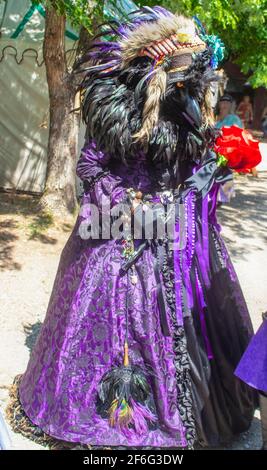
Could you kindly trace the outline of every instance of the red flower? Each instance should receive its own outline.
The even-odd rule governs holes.
[[[215,152],[219,154],[219,158],[220,164],[226,164],[237,172],[249,172],[254,167],[260,163],[261,159],[261,154],[259,148],[259,142],[253,138],[250,132],[235,125],[228,127],[227,125],[221,129],[221,135],[216,140],[214,148]],[[225,157],[225,161],[221,156]]]

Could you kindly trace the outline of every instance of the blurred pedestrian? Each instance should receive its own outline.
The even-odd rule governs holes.
[[[216,128],[221,128],[225,126],[230,126],[235,125],[241,128],[243,127],[242,122],[238,116],[232,112],[233,104],[233,99],[231,95],[225,94],[220,98],[218,106],[219,106],[219,112],[217,121],[215,125]],[[232,179],[221,186],[218,195],[218,203],[219,205],[230,202],[231,198],[235,196],[234,183]]]
[[[249,95],[245,95],[242,100],[239,104],[237,108],[237,113],[240,118],[242,121],[244,128],[248,128],[252,123],[253,119],[253,111],[252,106]]]
[[[224,94],[220,99],[218,104],[219,110],[217,121],[215,125],[216,128],[221,128],[225,126],[230,126],[235,125],[241,128],[243,127],[243,125],[241,119],[235,114],[234,114],[232,110],[233,106],[233,99],[231,95],[227,94]]]

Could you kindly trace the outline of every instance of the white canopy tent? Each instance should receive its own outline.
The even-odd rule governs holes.
[[[0,0],[0,188],[40,193],[44,190],[46,178],[49,107],[48,93],[45,67],[43,57],[43,41],[45,25],[45,10],[41,3],[37,6],[32,5],[31,0]],[[105,16],[121,18],[139,7],[131,0],[104,0]],[[71,62],[77,44],[78,34],[67,24],[66,35],[66,49],[67,59]],[[78,147],[82,147],[84,136],[84,129],[81,125]]]
[[[0,2],[1,33],[0,48],[0,187],[4,188],[35,192],[43,192],[45,182],[47,153],[49,103],[45,67],[42,53],[44,29],[44,11],[43,7],[34,8],[29,0],[9,0]],[[75,41],[79,37],[68,27],[66,42],[66,48],[67,54],[71,54],[75,46]]]

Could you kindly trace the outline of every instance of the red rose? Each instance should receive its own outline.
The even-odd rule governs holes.
[[[215,152],[224,157],[226,160],[223,159],[229,167],[237,172],[249,172],[254,167],[260,163],[261,159],[261,154],[259,150],[259,142],[253,138],[249,131],[234,125],[229,127],[226,126],[221,129],[221,135],[216,140],[214,148]]]

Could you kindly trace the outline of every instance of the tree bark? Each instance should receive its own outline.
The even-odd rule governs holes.
[[[48,150],[48,158],[45,191],[41,199],[41,206],[52,211],[55,214],[69,214],[74,212],[77,205],[75,172],[79,121],[79,117],[77,113],[71,112],[74,108],[76,89],[75,80],[72,80],[72,74],[68,72],[65,51],[65,30],[66,20],[63,15],[58,15],[53,7],[49,6],[46,10],[46,17],[44,43],[43,51],[44,55],[49,93],[50,107],[50,120]]]
[[[253,123],[253,129],[262,130],[262,124],[261,122],[262,118],[262,114],[267,102],[267,91],[264,87],[260,87],[256,89],[255,89],[254,93],[253,106],[253,116],[254,114]]]

